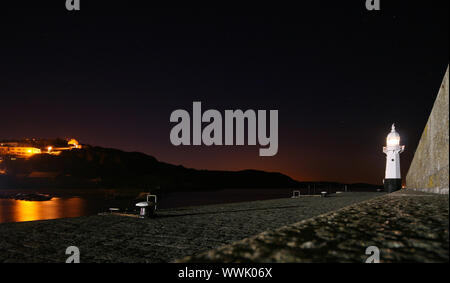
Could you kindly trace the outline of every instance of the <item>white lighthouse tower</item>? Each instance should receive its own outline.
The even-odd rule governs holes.
[[[388,135],[386,141],[386,145],[383,149],[383,151],[386,155],[386,167],[384,183],[384,187],[386,192],[390,193],[401,189],[402,185],[401,175],[400,168],[400,154],[404,151],[405,147],[404,145],[400,146],[400,135],[396,132],[395,127],[393,123],[391,131]]]

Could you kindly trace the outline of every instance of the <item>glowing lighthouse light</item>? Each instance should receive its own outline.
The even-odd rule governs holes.
[[[398,190],[402,188],[402,184],[400,168],[400,155],[404,150],[406,146],[400,146],[400,135],[396,132],[395,125],[393,123],[391,131],[388,135],[386,141],[386,147],[383,147],[383,151],[386,155],[386,169],[385,174],[384,185],[385,191],[390,193]]]

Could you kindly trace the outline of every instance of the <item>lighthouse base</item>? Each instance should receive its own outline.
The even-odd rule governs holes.
[[[402,187],[402,179],[385,179],[384,182],[384,188],[385,192],[391,193],[400,190]]]

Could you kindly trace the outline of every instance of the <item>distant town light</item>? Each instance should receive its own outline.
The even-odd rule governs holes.
[[[68,146],[64,147],[55,147],[52,145],[47,145],[42,148],[30,147],[28,142],[17,141],[11,142],[4,142],[0,144],[0,156],[11,156],[11,160],[16,157],[23,158],[28,158],[37,154],[44,154],[59,155],[63,151],[77,149],[81,149],[82,147],[76,139],[70,139],[68,142]],[[27,141],[32,139],[26,139]],[[35,138],[33,141],[37,141]]]
[[[75,147],[78,147],[79,143],[76,139],[71,139],[68,141],[68,145],[71,145]]]

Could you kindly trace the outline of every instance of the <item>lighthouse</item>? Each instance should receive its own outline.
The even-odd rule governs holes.
[[[401,175],[400,168],[400,154],[404,151],[405,147],[404,145],[400,146],[400,136],[397,132],[395,128],[395,124],[393,124],[390,132],[387,137],[386,141],[386,145],[383,149],[383,151],[386,155],[386,167],[384,183],[384,187],[386,192],[390,193],[401,189],[402,185]]]

